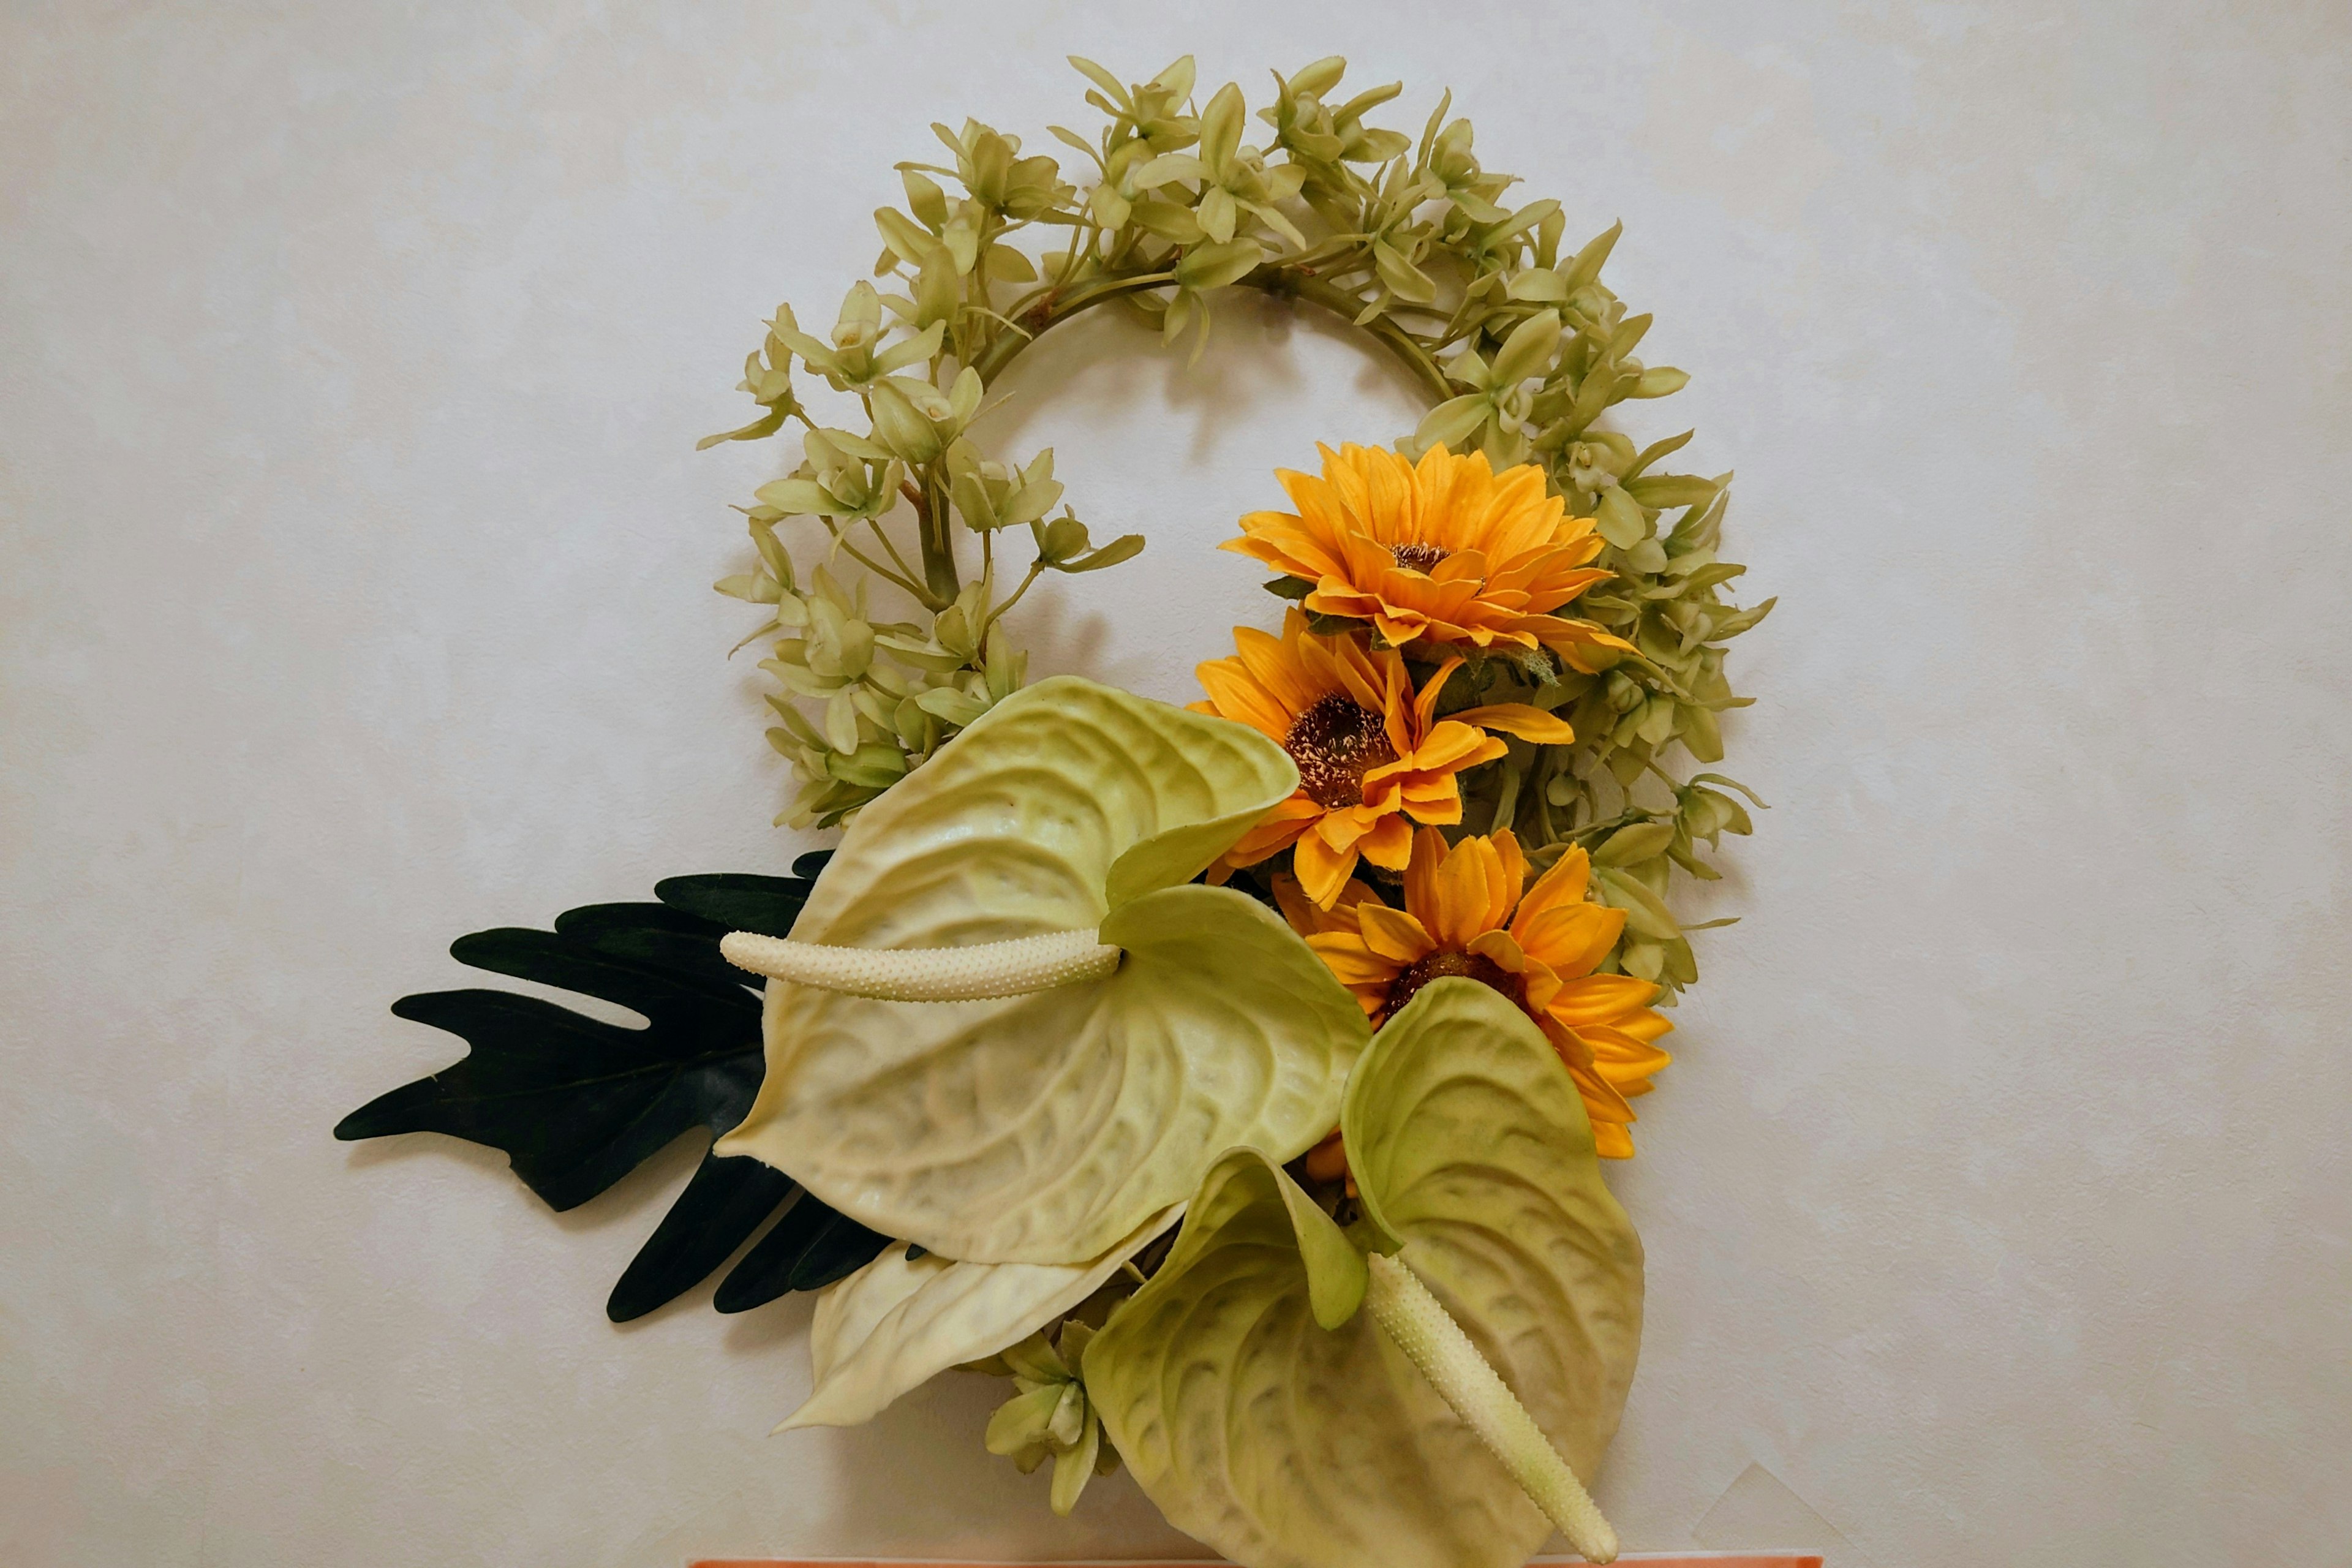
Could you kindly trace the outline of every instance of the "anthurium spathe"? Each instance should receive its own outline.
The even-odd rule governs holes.
[[[763,1016],[767,1073],[750,1115],[718,1148],[774,1164],[859,1223],[957,1262],[1069,1265],[1096,1260],[1194,1188],[1211,1158],[1236,1142],[1295,1156],[1330,1128],[1348,1070],[1370,1034],[1360,1007],[1279,917],[1234,890],[1187,884],[1297,784],[1297,772],[1281,748],[1251,729],[1072,678],[1055,678],[1008,697],[858,816],[813,890],[790,942],[736,933],[721,951],[770,977]]]
[[[941,1371],[998,1354],[1051,1323],[1092,1294],[1138,1250],[1175,1221],[1173,1207],[1153,1216],[1100,1258],[1070,1265],[981,1264],[951,1260],[894,1242],[861,1269],[828,1288],[818,1303],[810,1331],[812,1394],[778,1428],[860,1425]]]
[[[1378,1034],[1350,1079],[1342,1120],[1362,1213],[1344,1230],[1283,1172],[1254,1150],[1230,1152],[1202,1184],[1168,1260],[1089,1343],[1084,1367],[1088,1399],[1138,1480],[1172,1522],[1233,1561],[1262,1568],[1520,1568],[1558,1522],[1591,1560],[1607,1561],[1616,1542],[1582,1490],[1616,1426],[1638,1352],[1643,1280],[1640,1242],[1601,1177],[1581,1100],[1549,1043],[1524,1013],[1492,989],[1458,977],[1433,981]]]

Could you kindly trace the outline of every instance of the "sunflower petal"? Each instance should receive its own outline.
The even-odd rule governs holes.
[[[1286,614],[1283,634],[1279,638],[1251,627],[1235,627],[1234,636],[1238,662],[1258,686],[1295,721],[1298,715],[1330,690],[1314,680],[1311,669],[1296,655],[1301,638],[1307,635],[1305,615],[1294,608]]]
[[[1358,848],[1365,858],[1387,870],[1402,870],[1409,864],[1412,848],[1412,830],[1399,815],[1390,814],[1381,816],[1359,843]]]
[[[1307,943],[1343,985],[1384,985],[1392,981],[1404,967],[1371,951],[1363,939],[1339,932],[1328,932],[1306,938]]]
[[[1549,909],[1560,905],[1584,902],[1590,869],[1589,854],[1580,847],[1571,847],[1528,889],[1518,909],[1515,928]]]
[[[1521,973],[1527,970],[1528,962],[1525,954],[1507,932],[1499,930],[1490,930],[1480,934],[1468,944],[1468,952],[1486,958],[1507,973]]]
[[[1279,744],[1286,737],[1296,717],[1251,677],[1239,658],[1227,658],[1204,662],[1196,667],[1196,677],[1214,705],[1215,715],[1250,726]]]
[[[1454,847],[1437,870],[1440,910],[1438,924],[1432,929],[1444,947],[1466,951],[1479,935],[1501,927],[1518,894],[1516,886],[1506,887],[1506,872],[1493,841],[1481,837],[1466,837]]]
[[[1595,1071],[1625,1093],[1642,1092],[1633,1085],[1646,1086],[1646,1079],[1672,1063],[1672,1055],[1660,1047],[1638,1040],[1605,1026],[1587,1025],[1575,1026],[1575,1031],[1592,1049]]]
[[[1436,944],[1421,921],[1411,914],[1381,904],[1367,903],[1359,907],[1358,914],[1364,945],[1373,953],[1402,967],[1417,962],[1435,950]]]
[[[1526,704],[1494,704],[1462,710],[1449,716],[1450,721],[1490,731],[1499,731],[1537,744],[1565,744],[1574,742],[1574,731],[1566,721],[1543,710]]]
[[[1415,771],[1454,773],[1503,756],[1507,749],[1504,742],[1472,726],[1449,719],[1435,724],[1410,760]]]
[[[1530,954],[1552,967],[1564,980],[1589,975],[1615,945],[1624,927],[1626,914],[1622,910],[1586,903],[1549,908],[1531,919],[1514,922],[1514,935]]]
[[[1549,1009],[1571,1026],[1619,1023],[1621,1019],[1645,1010],[1659,993],[1658,986],[1633,976],[1619,974],[1591,974],[1563,982],[1558,997]]]
[[[1325,809],[1300,792],[1280,803],[1247,832],[1227,851],[1223,860],[1228,867],[1238,868],[1255,865],[1292,844],[1322,816]]]
[[[1569,1071],[1582,1099],[1595,1135],[1596,1152],[1604,1158],[1631,1158],[1634,1150],[1630,1134],[1622,1130],[1637,1119],[1622,1094],[1591,1068],[1569,1063]],[[1605,1135],[1613,1131],[1615,1137]]]
[[[1297,839],[1293,866],[1303,889],[1315,904],[1327,910],[1337,902],[1360,858],[1353,846],[1342,850],[1330,844],[1320,831],[1305,833]]]

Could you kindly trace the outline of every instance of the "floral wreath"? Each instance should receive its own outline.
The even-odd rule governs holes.
[[[619,1003],[649,1021],[635,1029],[496,989],[413,994],[393,1011],[463,1037],[466,1058],[353,1112],[339,1138],[437,1130],[493,1146],[557,1210],[587,1201],[684,1132],[707,1128],[711,1151],[612,1292],[612,1319],[640,1317],[718,1271],[721,1312],[817,1289],[811,1393],[784,1426],[856,1424],[951,1367],[1013,1380],[983,1441],[1027,1473],[1050,1460],[1055,1510],[1122,1460],[1172,1523],[1247,1568],[1379,1562],[1517,1568],[1556,1525],[1594,1562],[1617,1542],[1583,1489],[1619,1421],[1640,1339],[1642,1249],[1598,1163],[1633,1154],[1632,1105],[1667,1064],[1665,1006],[1698,970],[1667,897],[1674,869],[1714,879],[1701,847],[1751,829],[1740,784],[1664,760],[1720,761],[1724,643],[1764,616],[1719,596],[1742,569],[1716,556],[1728,480],[1659,471],[1689,433],[1641,447],[1599,422],[1617,403],[1672,394],[1686,376],[1633,357],[1648,326],[1599,280],[1618,228],[1566,255],[1558,202],[1509,205],[1446,100],[1416,140],[1364,122],[1397,85],[1337,100],[1339,58],[1276,79],[1260,148],[1235,85],[1196,105],[1190,58],[1134,86],[1082,59],[1099,132],[1052,132],[1086,159],[1085,182],[988,126],[935,127],[949,161],[900,164],[906,206],[876,213],[885,249],[822,340],[781,307],[744,374],[761,416],[703,445],[799,432],[803,460],[745,509],[758,564],[718,588],[765,608],[773,743],[799,780],[779,824],[845,830],[784,876],[672,878],[648,901],[571,910],[551,930],[478,931],[452,949],[468,965]],[[1185,710],[1067,675],[1030,683],[1005,618],[1040,575],[1108,569],[1143,549],[1132,533],[1099,544],[1064,500],[1049,449],[1019,465],[985,458],[967,433],[997,378],[1045,330],[1105,304],[1202,342],[1217,293],[1238,286],[1341,314],[1411,369],[1434,406],[1395,448],[1342,444],[1223,545],[1271,572],[1280,631],[1241,627]],[[997,552],[1019,530],[1034,554],[1003,594]],[[906,601],[912,619],[877,619],[877,591]],[[823,565],[780,530],[821,535]]]

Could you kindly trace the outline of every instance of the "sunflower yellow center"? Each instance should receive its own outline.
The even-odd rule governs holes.
[[[1524,987],[1519,978],[1483,955],[1455,951],[1443,951],[1431,953],[1404,970],[1391,982],[1387,999],[1387,1011],[1391,1015],[1405,1005],[1425,984],[1443,977],[1466,977],[1486,984],[1524,1009]]]
[[[1363,803],[1365,777],[1370,772],[1399,760],[1388,739],[1381,716],[1360,706],[1343,693],[1333,693],[1316,701],[1298,715],[1282,743],[1297,766],[1302,792],[1326,810],[1355,806]]]
[[[1391,546],[1392,556],[1397,565],[1408,569],[1426,573],[1447,558],[1451,552],[1434,543],[1417,542]]]

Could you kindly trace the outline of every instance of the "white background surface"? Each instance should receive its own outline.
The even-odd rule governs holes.
[[[599,1308],[694,1151],[556,1220],[487,1155],[438,1139],[333,1144],[339,1114],[453,1056],[453,1042],[385,1014],[398,994],[465,982],[446,942],[697,870],[780,868],[801,844],[766,826],[781,795],[731,605],[706,586],[747,558],[729,503],[775,472],[776,447],[689,448],[744,416],[736,367],[780,298],[818,321],[871,261],[894,159],[937,155],[925,124],[971,113],[1031,137],[1083,114],[1070,48],[1138,78],[1195,48],[1208,86],[1344,49],[1364,84],[1405,77],[1408,128],[1450,83],[1489,162],[1567,201],[1578,233],[1627,221],[1610,276],[1694,386],[1629,422],[1644,437],[1697,424],[1691,467],[1739,468],[1728,549],[1783,605],[1738,651],[1730,768],[1774,803],[1712,906],[1748,919],[1715,937],[1620,1189],[1649,1241],[1652,1309],[1641,1376],[1599,1492],[1633,1547],[1833,1530],[1842,1566],[2352,1563],[2352,1161],[2347,910],[2352,17],[2338,5],[36,5],[0,19],[0,1560],[11,1564],[673,1564],[705,1551],[1118,1555],[1184,1549],[1122,1477],[1063,1521],[978,1440],[996,1385],[950,1378],[860,1432],[762,1436],[803,1392],[805,1300],[721,1320],[697,1296],[625,1331]],[[1414,416],[1407,389],[1345,340],[1237,303],[1192,371],[1105,321],[1034,355],[1003,438],[1055,444],[1082,514],[1150,533],[1150,555],[1026,618],[1040,669],[1074,668],[1179,699],[1233,620],[1274,617],[1246,563],[1208,549],[1318,437],[1390,437]]]

